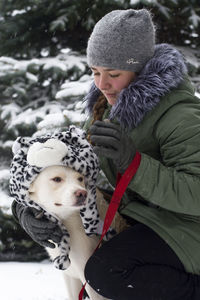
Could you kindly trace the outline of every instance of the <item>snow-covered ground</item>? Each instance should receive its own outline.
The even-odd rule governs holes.
[[[0,294],[1,300],[76,300],[74,299],[69,299],[67,296],[67,290],[66,292],[64,281],[62,277],[61,271],[57,270],[51,263],[45,261],[40,263],[30,263],[8,262],[0,262]]]

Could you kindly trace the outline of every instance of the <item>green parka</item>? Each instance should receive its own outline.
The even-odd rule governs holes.
[[[200,99],[194,96],[194,90],[186,74],[184,62],[179,52],[168,45],[162,44],[157,47],[154,59],[157,65],[153,70],[155,63],[151,61],[140,75],[137,81],[133,83],[129,91],[123,91],[126,97],[120,97],[116,107],[108,106],[102,119],[110,117],[113,121],[129,127],[128,133],[134,142],[137,149],[141,154],[141,162],[136,174],[129,185],[120,207],[120,213],[128,216],[150,227],[170,245],[180,259],[188,272],[200,275]],[[111,185],[115,186],[117,171],[111,159],[100,157],[101,167]],[[88,100],[89,110],[97,100],[97,94]],[[128,111],[123,110],[125,101],[129,101],[131,106]],[[138,98],[144,98],[145,102],[137,102]],[[91,118],[85,125],[89,129]],[[156,81],[158,76],[161,81]],[[136,115],[135,110],[140,111]],[[151,105],[147,105],[148,100]],[[133,120],[127,122],[127,119]],[[179,69],[179,73],[175,72]]]

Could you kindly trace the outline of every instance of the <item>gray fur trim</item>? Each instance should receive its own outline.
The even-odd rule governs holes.
[[[138,76],[136,80],[129,85],[126,89],[122,90],[117,100],[116,104],[112,106],[110,114],[110,119],[116,118],[124,128],[132,129],[138,126],[143,119],[147,112],[151,111],[159,102],[161,97],[167,94],[171,90],[179,85],[183,79],[184,76],[187,72],[187,68],[183,56],[178,50],[167,44],[161,44],[155,46],[155,54],[152,59],[150,59]],[[100,93],[100,91],[93,85],[89,93],[85,98],[87,102],[87,108],[91,114],[93,106],[97,100]]]

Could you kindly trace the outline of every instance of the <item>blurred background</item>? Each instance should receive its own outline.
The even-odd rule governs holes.
[[[157,43],[170,43],[179,49],[186,57],[190,77],[196,88],[196,95],[200,97],[200,9],[199,0],[96,0],[92,1],[88,0],[0,0],[0,7],[0,261],[40,261],[47,257],[45,251],[31,240],[13,219],[10,208],[12,200],[9,194],[8,184],[9,180],[9,168],[12,156],[11,148],[14,140],[19,136],[37,136],[47,132],[67,128],[71,123],[81,127],[87,116],[85,112],[83,99],[89,88],[92,81],[92,76],[86,64],[85,50],[88,38],[96,22],[107,13],[114,9],[147,8],[151,10],[157,30]]]

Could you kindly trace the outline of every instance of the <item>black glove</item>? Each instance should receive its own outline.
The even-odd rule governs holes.
[[[37,219],[39,211],[33,208],[27,207],[23,205],[16,202],[13,204],[12,209],[15,218],[16,216],[19,222],[22,227],[33,240],[42,246],[51,248],[55,248],[55,245],[48,240],[51,240],[56,243],[60,242],[60,241],[62,237],[62,232],[58,225],[52,222],[42,215],[39,219],[38,217]]]
[[[136,149],[134,144],[130,137],[124,132],[122,130],[119,125],[112,123],[108,121],[96,121],[90,128],[91,137],[91,141],[94,145],[94,151],[97,155],[101,155],[112,159],[116,166],[118,171],[123,174],[133,159],[136,153]]]

